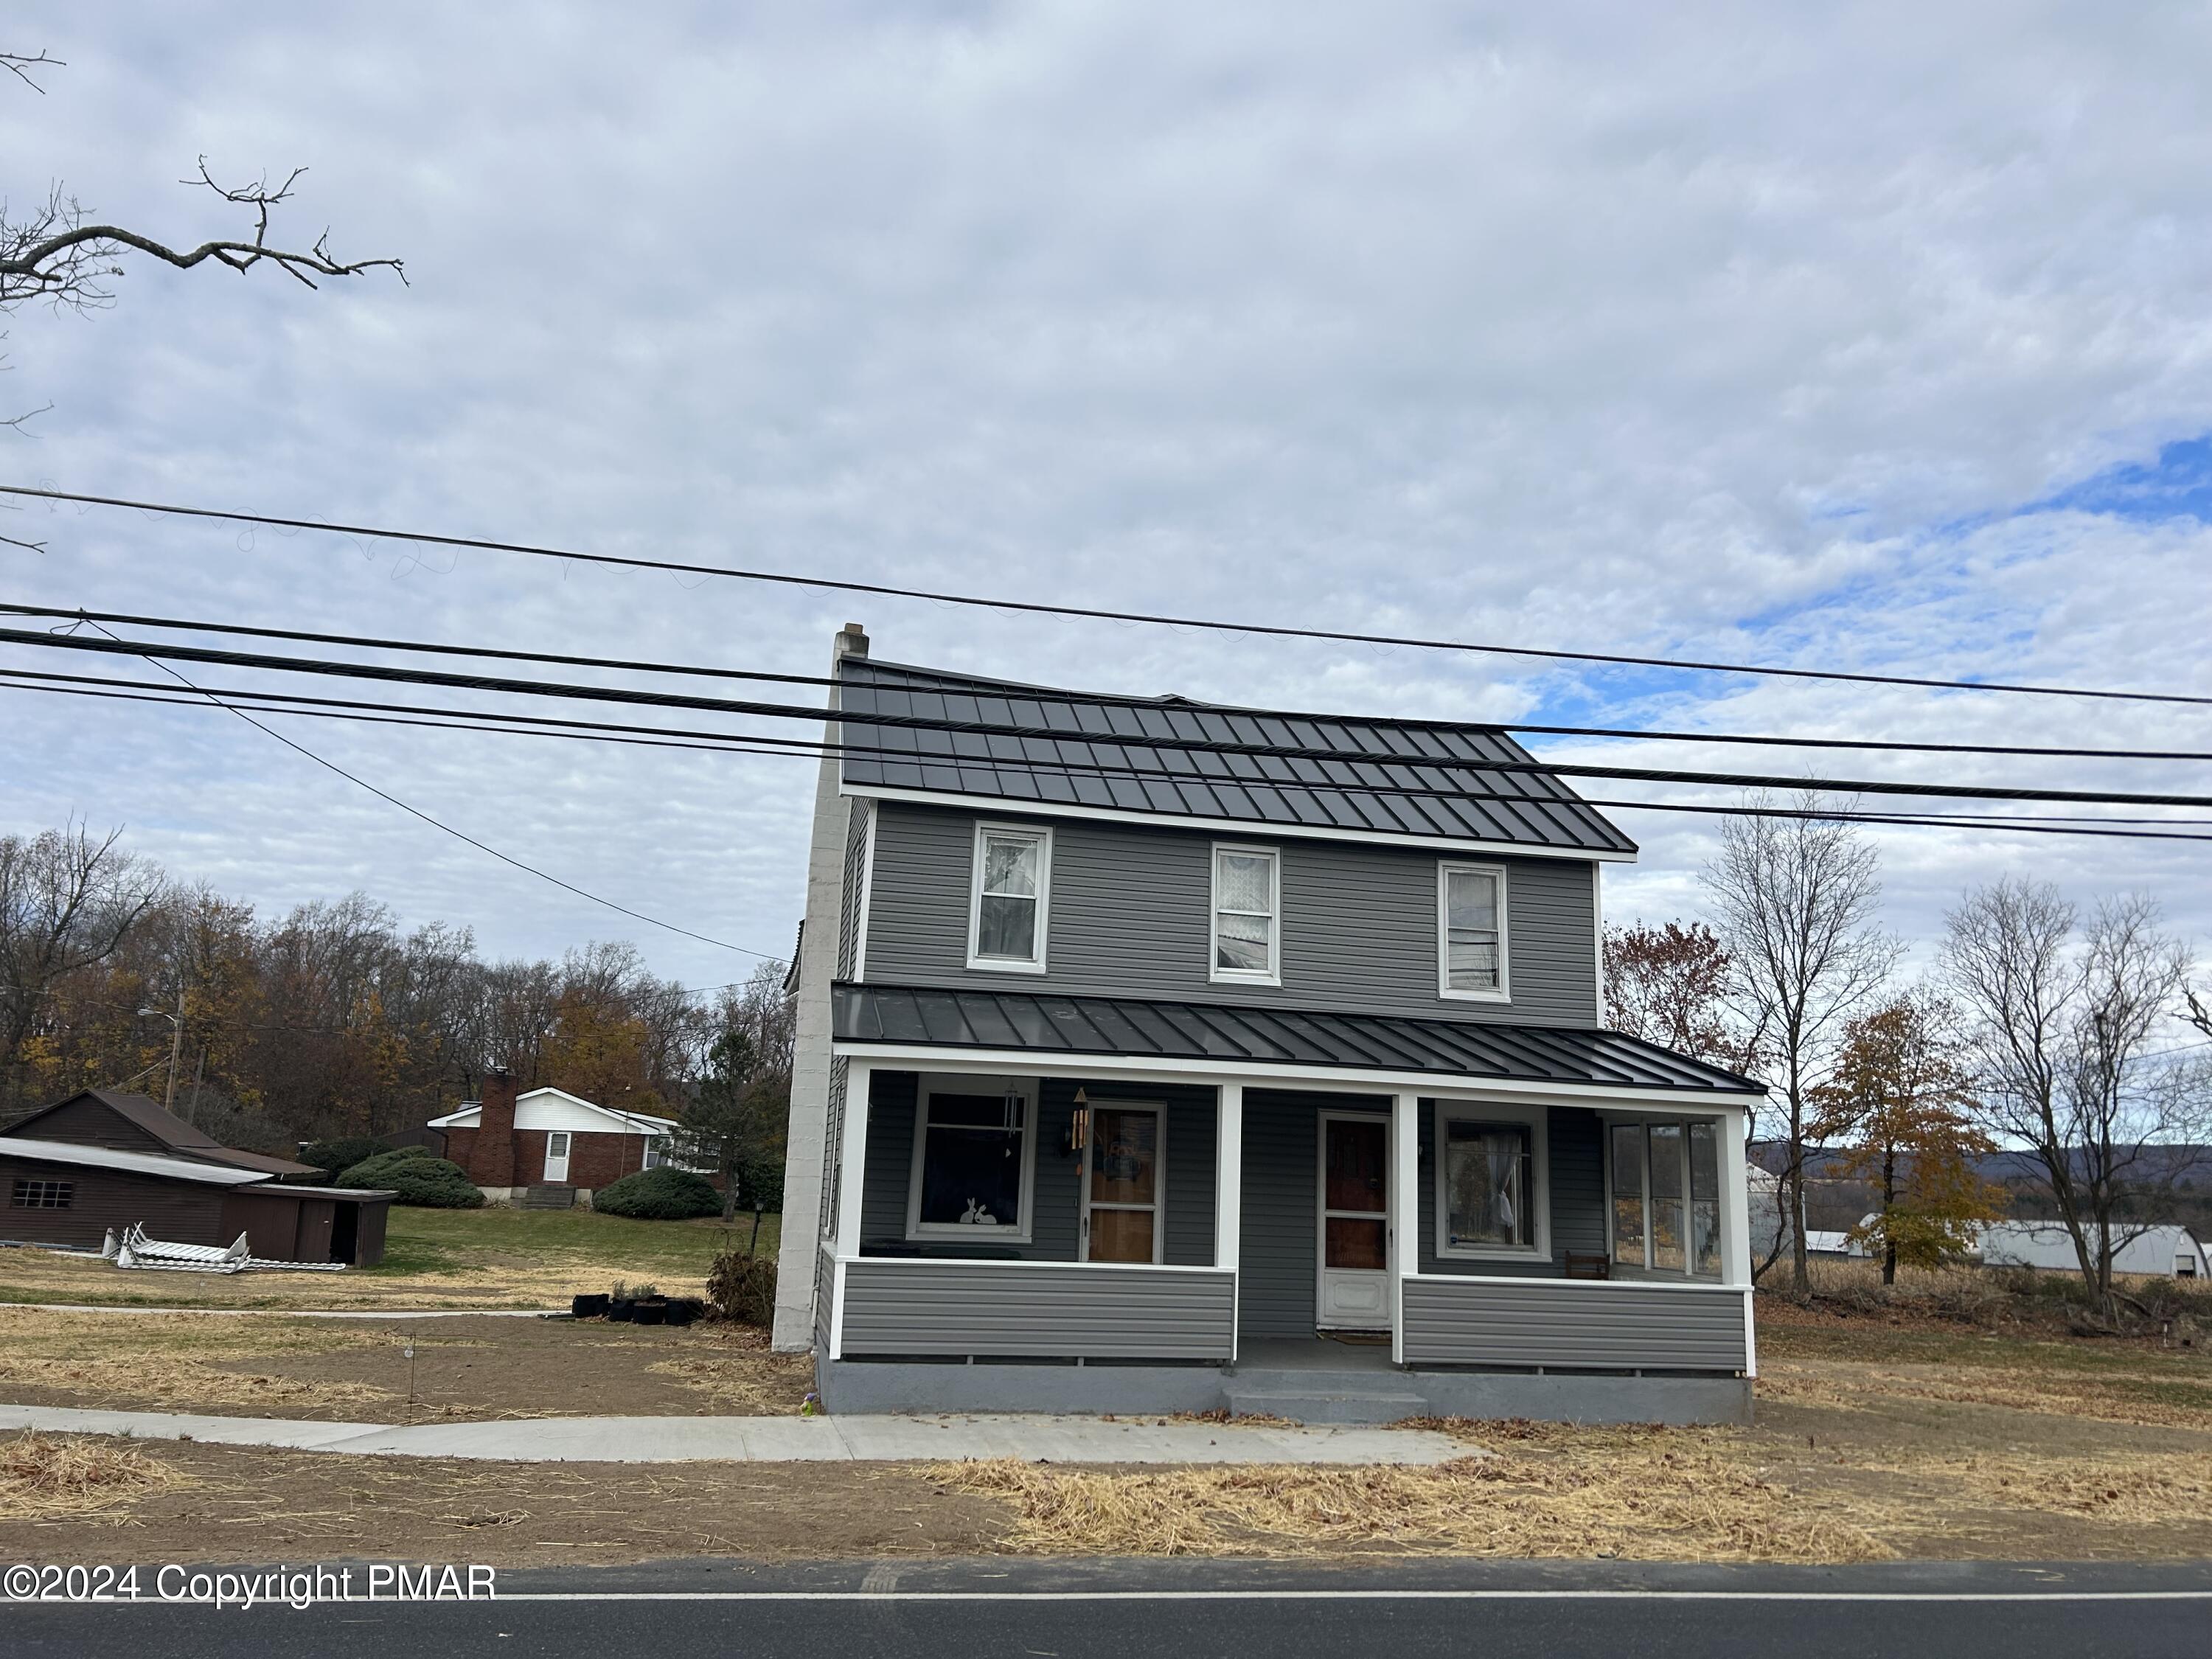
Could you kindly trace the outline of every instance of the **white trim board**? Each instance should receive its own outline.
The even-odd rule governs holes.
[[[1742,1112],[1765,1095],[1527,1079],[1453,1079],[1454,1074],[1343,1067],[1291,1066],[1260,1060],[1212,1060],[846,1041],[836,1042],[832,1054],[902,1069],[944,1071],[957,1068],[1031,1076],[1062,1075],[1087,1079],[1126,1076],[1213,1087],[1226,1079],[1249,1085],[1309,1088],[1338,1085],[1346,1091],[1372,1094],[1409,1093],[1438,1098],[1510,1100],[1534,1096],[1587,1103],[1604,1100],[1643,1114],[1707,1116],[1716,1110]]]
[[[1249,839],[1261,834],[1272,840],[1320,839],[1417,848],[1432,851],[1630,863],[1638,861],[1638,853],[1322,827],[1256,819],[1229,819],[1166,813],[1151,813],[1000,795],[902,788],[891,786],[841,783],[841,789],[848,795],[980,810],[1188,829]],[[1319,785],[1294,787],[1326,789]]]

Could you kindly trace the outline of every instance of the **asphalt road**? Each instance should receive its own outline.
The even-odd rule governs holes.
[[[1127,1659],[1131,1654],[1307,1659],[1307,1656],[1626,1656],[1814,1659],[1927,1654],[1951,1659],[2212,1655],[2212,1562],[2174,1566],[1931,1565],[1841,1569],[1651,1567],[1618,1564],[1426,1563],[1346,1571],[1281,1564],[978,1562],[761,1567],[730,1563],[500,1574],[496,1601],[319,1604],[309,1608],[16,1603],[0,1607],[0,1649],[9,1659],[128,1654],[158,1659],[258,1659],[278,1647],[335,1659],[389,1659],[459,1650],[554,1656],[697,1652],[814,1659],[925,1655],[933,1659]]]

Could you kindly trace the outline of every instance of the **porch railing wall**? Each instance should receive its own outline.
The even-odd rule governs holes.
[[[841,1356],[848,1359],[872,1355],[1227,1361],[1233,1340],[1236,1275],[1231,1270],[994,1261],[851,1258],[845,1261]]]
[[[1744,1290],[1739,1287],[1613,1282],[1409,1276],[1403,1285],[1404,1358],[1406,1364],[1606,1370],[1642,1370],[1735,1373],[1748,1369]]]

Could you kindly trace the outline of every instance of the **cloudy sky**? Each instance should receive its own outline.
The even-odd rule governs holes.
[[[409,286],[374,275],[312,294],[276,275],[131,267],[108,312],[12,318],[6,411],[52,403],[25,437],[0,434],[0,477],[55,487],[1085,604],[1565,647],[2211,693],[2212,465],[2212,24],[2202,6],[1520,7],[1066,4],[82,6],[33,2],[0,46],[65,58],[36,92],[0,83],[5,191],[19,209],[59,179],[100,216],[182,243],[237,229],[237,213],[179,183],[202,155],[220,178],[308,165],[285,233],[406,259]],[[0,598],[130,611],[815,673],[840,622],[864,621],[880,655],[1085,687],[1296,707],[1739,731],[2212,749],[2212,710],[1765,682],[1077,623],[750,586],[70,509],[7,519],[46,552],[0,549]],[[410,921],[463,921],[501,955],[626,936],[691,984],[742,978],[748,957],[615,917],[449,839],[227,715],[0,691],[0,832],[82,817],[266,910],[362,888]],[[809,764],[296,721],[285,730],[379,788],[583,888],[720,939],[781,953],[798,916]],[[2008,870],[2053,876],[2077,896],[2140,887],[2212,945],[2203,846],[1905,830],[1881,835],[1891,924],[1923,939],[1964,885]],[[1710,821],[1623,812],[1644,861],[1607,884],[1614,915],[1690,913]],[[2212,767],[1842,757],[1838,772],[2202,791]],[[1743,750],[1639,744],[1635,762],[1741,764]]]

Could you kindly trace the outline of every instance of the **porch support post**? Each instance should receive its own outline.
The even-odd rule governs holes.
[[[1393,1096],[1390,1131],[1391,1170],[1389,1179],[1390,1297],[1393,1363],[1404,1364],[1406,1343],[1404,1292],[1405,1278],[1417,1269],[1419,1260],[1419,1199],[1418,1147],[1419,1097],[1402,1093]]]
[[[830,1242],[835,1261],[830,1320],[830,1358],[841,1358],[847,1259],[857,1255],[861,1232],[866,1146],[872,1067],[866,1062],[854,1060],[848,1062],[840,1146],[833,1152],[837,1158],[836,1207],[834,1234]]]
[[[1232,1289],[1232,1321],[1229,1355],[1232,1364],[1237,1358],[1237,1322],[1240,1313],[1241,1282],[1239,1245],[1241,1232],[1241,1177],[1243,1089],[1241,1084],[1227,1083],[1217,1090],[1217,1178],[1214,1266],[1237,1274]]]
[[[1747,1156],[1745,1150],[1746,1115],[1740,1108],[1724,1112],[1718,1130],[1720,1164],[1720,1212],[1724,1283],[1741,1289],[1744,1304],[1746,1376],[1756,1376],[1756,1364]]]

